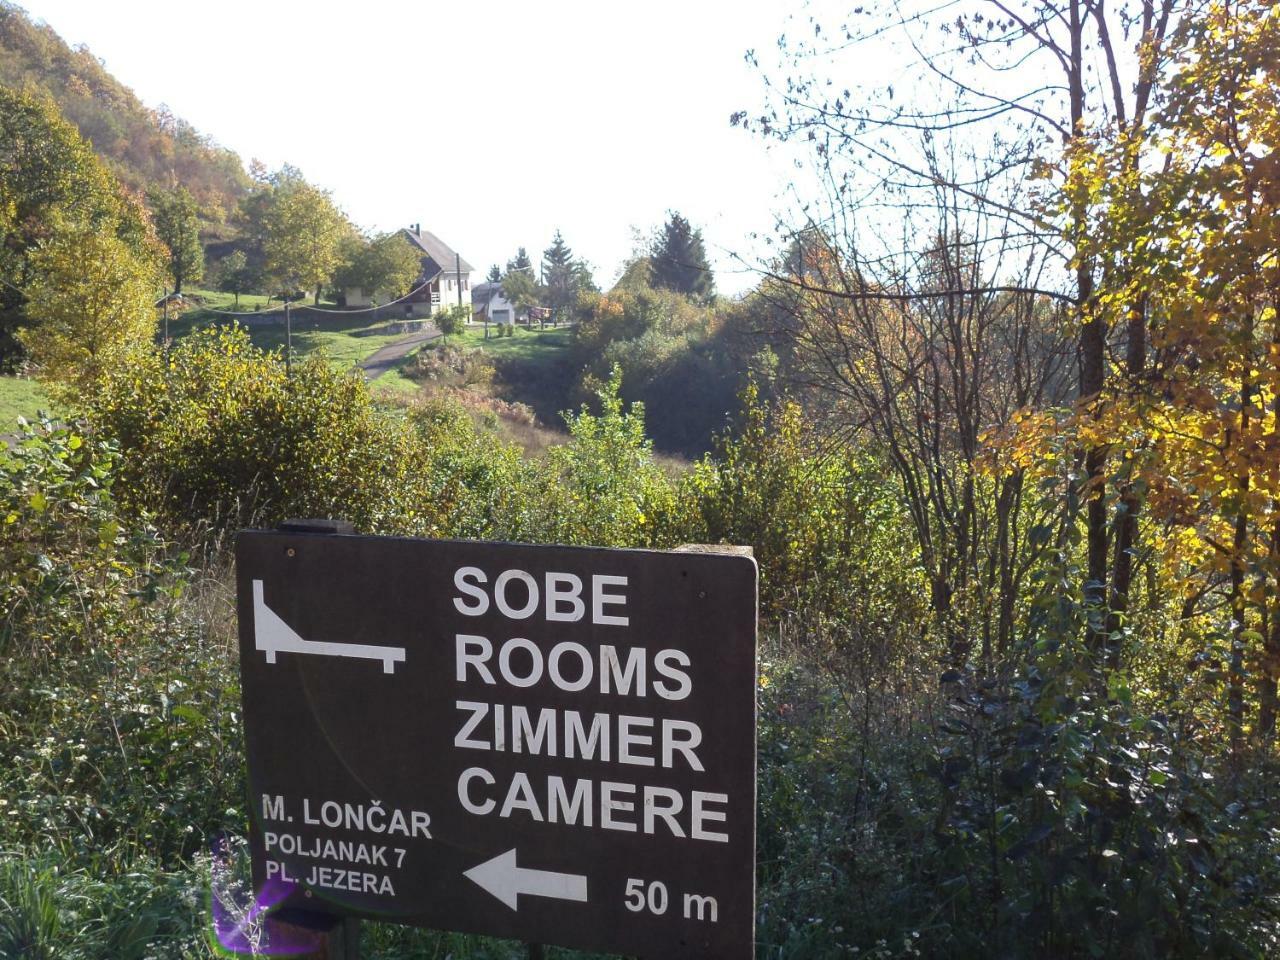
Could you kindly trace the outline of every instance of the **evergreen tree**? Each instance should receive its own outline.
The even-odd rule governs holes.
[[[587,261],[583,259],[578,259],[574,264],[574,270],[576,277],[577,290],[582,291],[598,292],[598,287],[595,281],[591,267]]]
[[[518,251],[515,258],[508,260],[506,267],[506,273],[518,270],[532,273],[532,262],[524,246],[518,248]]]
[[[558,316],[562,316],[576,304],[578,291],[583,288],[583,281],[591,279],[589,272],[574,259],[572,252],[557,229],[551,245],[543,253],[542,271],[547,290],[547,304]]]
[[[489,270],[486,279],[487,282],[492,283],[496,283],[500,282],[502,278],[502,274],[501,270],[497,264],[493,264]]]
[[[543,268],[549,276],[553,268],[569,268],[573,262],[573,253],[563,239],[561,232],[557,228],[552,243],[543,253]]]
[[[526,310],[530,307],[538,305],[540,299],[538,286],[535,281],[530,270],[512,270],[505,275],[502,280],[503,295],[520,310]]]
[[[650,254],[654,286],[679,292],[699,300],[709,300],[714,294],[714,278],[708,263],[701,231],[692,227],[687,219],[673,211],[665,225],[655,238]]]

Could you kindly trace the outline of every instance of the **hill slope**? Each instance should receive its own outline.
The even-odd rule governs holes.
[[[0,0],[0,85],[16,88],[31,85],[46,91],[113,172],[128,187],[141,192],[152,186],[169,186],[176,180],[192,192],[201,206],[206,220],[216,222],[232,211],[251,185],[239,155],[199,134],[193,126],[163,109],[151,111],[129,89],[113,77],[87,47],[71,48],[50,26],[34,22],[24,10],[8,0]]]

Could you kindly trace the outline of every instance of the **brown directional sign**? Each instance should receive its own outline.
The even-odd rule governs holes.
[[[250,531],[237,542],[237,579],[254,884],[263,903],[653,958],[710,957],[735,960],[754,956],[756,567],[749,557]]]

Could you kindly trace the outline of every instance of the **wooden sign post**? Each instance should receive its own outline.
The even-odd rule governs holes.
[[[245,727],[252,812],[250,835],[255,889],[289,909],[410,924],[653,958],[711,957],[744,960],[754,957],[756,567],[751,557],[366,537],[279,531],[241,533],[236,552]]]

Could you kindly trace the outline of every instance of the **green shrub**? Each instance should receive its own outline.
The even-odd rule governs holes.
[[[645,436],[643,405],[635,404],[626,410],[619,394],[621,375],[616,367],[610,380],[599,389],[600,415],[592,414],[585,405],[577,414],[565,413],[571,441],[550,449],[531,482],[524,515],[512,526],[520,537],[535,542],[609,546],[664,547],[683,539],[689,526],[677,500],[676,484],[653,459],[652,444]]]
[[[440,331],[443,339],[447,340],[451,336],[457,334],[471,318],[471,309],[468,305],[459,304],[442,309],[432,315],[432,321]]]
[[[171,600],[182,588],[182,570],[164,558],[162,541],[146,521],[125,522],[116,506],[118,455],[113,446],[88,434],[82,427],[56,425],[46,420],[35,427],[23,422],[22,433],[10,449],[0,452],[0,652],[0,657],[76,656],[90,649],[114,648],[129,640],[133,633],[169,616],[170,607],[157,601],[166,593]]]
[[[493,432],[478,428],[471,413],[456,400],[439,394],[410,406],[409,417],[417,441],[425,451],[426,465],[420,481],[425,487],[426,505],[421,513],[406,518],[401,524],[403,532],[419,531],[424,535],[467,538],[516,539],[523,527],[521,518],[534,467],[523,460],[518,447],[501,441]],[[418,521],[430,517],[427,526]]]
[[[0,555],[0,591],[6,610],[0,664],[0,848],[61,849],[86,855],[119,844],[171,863],[189,854],[238,807],[239,695],[226,643],[192,621],[195,605],[179,606],[187,597],[190,573],[143,521],[126,518],[116,510],[117,463],[113,448],[70,427],[30,426],[12,451],[0,458]]]
[[[97,430],[118,442],[123,454],[122,486],[131,509],[154,511],[172,531],[212,527],[217,530],[273,525],[288,516],[336,517],[351,520],[361,531],[410,531],[431,529],[427,454],[407,422],[378,412],[360,375],[335,371],[319,356],[294,363],[290,377],[280,355],[255,348],[242,328],[200,330],[180,342],[168,357],[157,350],[109,376],[87,411]]]
[[[921,602],[925,585],[891,474],[870,451],[826,442],[809,423],[799,405],[787,403],[772,411],[760,402],[753,385],[743,393],[742,427],[721,441],[718,458],[704,458],[690,476],[681,494],[696,503],[706,540],[752,545],[760,568],[762,608],[774,619],[790,611],[821,610],[829,617],[847,617],[851,610],[889,621],[922,623],[927,615]]]

